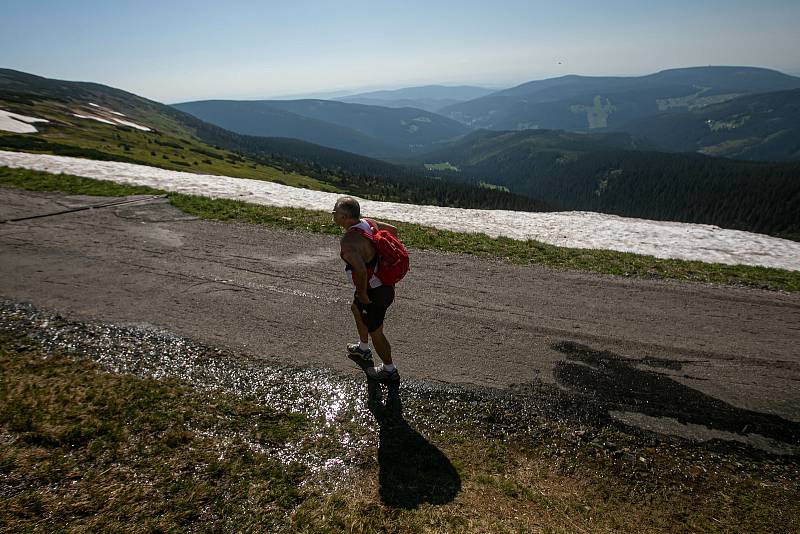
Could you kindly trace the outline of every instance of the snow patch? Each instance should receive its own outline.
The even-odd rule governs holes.
[[[75,114],[73,115],[83,118],[91,118],[108,124],[128,126],[143,131],[152,131],[150,128],[128,121],[111,117],[107,119],[103,119],[93,116],[83,116]],[[112,110],[92,102],[91,101],[88,105],[103,111],[105,113],[111,114],[120,117],[126,117],[125,114]]]
[[[485,233],[491,236],[504,236],[520,240],[532,239],[564,247],[616,250],[659,257],[729,264],[746,264],[800,271],[800,243],[764,235],[707,225],[645,220],[588,212],[531,213],[502,210],[482,210],[415,205],[372,201],[359,199],[364,213],[369,216],[410,222],[458,232]],[[169,191],[215,198],[243,200],[251,203],[329,211],[340,195],[291,187],[271,182],[166,170],[142,165],[56,156],[0,151],[0,165],[58,173],[64,173],[134,185],[144,185]]]
[[[137,124],[132,122],[114,118],[113,120],[118,124],[131,127],[139,130],[146,131],[151,131],[151,129],[147,127],[143,126]]]
[[[47,123],[51,121],[45,119],[27,116],[0,109],[0,130],[16,133],[34,133],[38,132],[37,128],[31,124],[33,123],[42,122]]]
[[[73,117],[74,116],[78,118],[95,120],[104,123],[114,125],[116,124],[113,121],[109,120],[99,117],[88,115],[84,115],[73,113]]]

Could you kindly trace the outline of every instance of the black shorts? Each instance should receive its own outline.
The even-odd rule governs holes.
[[[373,332],[382,326],[385,316],[387,310],[394,300],[394,286],[382,285],[376,288],[369,288],[367,294],[370,300],[370,304],[362,304],[354,296],[354,302],[361,314],[362,319],[366,325],[369,332]]]

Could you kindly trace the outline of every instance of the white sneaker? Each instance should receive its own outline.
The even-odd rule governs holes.
[[[350,355],[357,357],[366,363],[370,363],[373,361],[371,349],[369,348],[361,350],[358,343],[352,343],[347,345],[347,350]]]

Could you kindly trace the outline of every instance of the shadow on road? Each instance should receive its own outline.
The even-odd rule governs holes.
[[[399,382],[384,384],[368,379],[368,406],[380,427],[378,458],[379,466],[379,493],[384,504],[402,509],[413,509],[424,503],[439,505],[451,502],[459,492],[461,487],[460,477],[446,455],[408,424],[404,419],[402,413],[402,404],[399,393]],[[384,400],[383,388],[387,389]]]
[[[665,375],[654,371],[637,369],[637,365],[680,370],[682,364],[678,362],[649,358],[639,360],[626,358],[608,351],[599,351],[572,341],[563,341],[553,345],[554,349],[566,355],[567,359],[555,363],[554,375],[558,383],[575,391],[589,395],[601,410],[620,410],[636,412],[654,417],[666,417],[673,418],[684,424],[699,424],[709,428],[743,435],[752,433],[793,445],[800,443],[800,424],[774,415],[741,409],[682,384]]]

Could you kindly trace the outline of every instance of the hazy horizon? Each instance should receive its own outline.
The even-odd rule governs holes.
[[[157,3],[152,1],[102,3],[80,0],[68,3],[46,0],[34,3],[11,0],[4,3],[4,15],[0,21],[1,66],[50,78],[95,82],[123,89],[163,103],[213,99],[297,98],[305,95],[346,94],[424,85],[470,85],[502,89],[533,80],[572,74],[591,76],[639,76],[673,68],[712,65],[764,67],[799,76],[796,50],[800,49],[800,35],[794,24],[800,17],[800,3],[787,0],[769,0],[758,5],[738,0],[697,3],[677,0],[666,6],[647,6],[628,0],[618,0],[598,6],[587,0],[575,0],[554,4],[535,1],[502,0],[491,5],[475,0],[462,1],[456,10],[441,0],[411,0],[401,6],[346,0],[336,4],[299,0],[293,3],[242,1],[220,5],[211,1]]]

